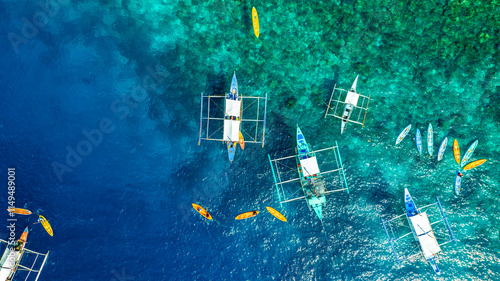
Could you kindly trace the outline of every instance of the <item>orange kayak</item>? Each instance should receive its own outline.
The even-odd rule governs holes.
[[[245,148],[244,139],[242,134],[240,130],[239,135],[239,142],[241,149],[244,149]]]
[[[28,227],[26,227],[18,241],[24,243],[27,241],[28,229]]]
[[[259,22],[257,10],[256,10],[254,6],[252,9],[252,18],[254,33],[257,38],[259,37],[260,33]]]
[[[246,212],[239,215],[234,219],[239,220],[245,219],[256,216],[258,213],[259,215],[259,211],[249,211],[251,212]]]
[[[453,149],[455,160],[456,160],[459,165],[460,163],[460,151],[458,142],[455,138],[453,144]]]
[[[32,213],[32,212],[26,209],[18,208],[10,208],[6,210],[10,211],[9,212],[22,215],[31,215]]]
[[[212,220],[212,216],[202,207],[194,203],[192,203],[193,208],[203,216],[207,219]]]
[[[488,160],[485,159],[480,159],[482,160],[477,160],[473,162],[470,163],[463,168],[465,172],[466,169],[467,170],[474,168],[483,164]]]
[[[286,222],[287,220],[282,214],[273,208],[270,207],[266,207],[267,210],[274,216],[280,220]]]

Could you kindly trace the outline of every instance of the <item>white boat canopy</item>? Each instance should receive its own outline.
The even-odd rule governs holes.
[[[226,116],[231,116],[240,117],[241,106],[241,102],[240,100],[236,100],[226,99],[225,102],[225,107],[226,113],[225,111]]]
[[[230,141],[234,142],[239,140],[240,125],[240,121],[232,120],[224,120],[224,133],[223,137],[224,141]]]
[[[418,239],[421,245],[421,248],[426,259],[431,258],[435,254],[441,252],[441,249],[437,241],[430,224],[427,214],[425,212],[414,216],[410,217],[409,218],[411,222],[416,233]]]
[[[345,102],[346,104],[350,104],[356,106],[359,98],[359,94],[358,94],[354,92],[349,91],[346,98]]]
[[[303,172],[305,176],[310,176],[315,174],[319,174],[320,171],[318,165],[316,157],[312,157],[305,159],[301,159],[300,162]]]

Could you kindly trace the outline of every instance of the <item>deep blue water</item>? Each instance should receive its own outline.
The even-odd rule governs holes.
[[[454,1],[438,4],[337,1],[325,3],[275,1],[254,3],[234,1],[60,1],[47,12],[42,6],[26,1],[0,1],[0,89],[3,99],[0,108],[0,173],[7,181],[7,168],[16,167],[16,205],[44,215],[54,228],[54,237],[48,236],[33,216],[18,218],[17,236],[30,224],[28,249],[51,253],[40,280],[499,280],[499,189],[498,155],[500,86],[498,25],[492,24],[500,13],[498,4],[488,4],[486,12]],[[296,123],[300,125],[310,144],[317,149],[339,143],[351,192],[329,196],[322,223],[301,200],[279,208],[267,155],[276,158],[293,154]],[[265,147],[250,145],[230,164],[223,144],[204,141],[197,147],[200,93],[221,94],[229,89],[232,72],[236,70],[241,94],[269,96]],[[439,264],[443,274],[438,278],[422,260],[396,266],[380,221],[402,213],[404,187],[409,188],[418,204],[427,205],[439,196],[459,243],[445,245]],[[350,126],[342,136],[339,121],[323,118],[326,102],[334,86],[348,88],[359,73],[358,91],[372,97],[365,127]],[[487,158],[487,163],[464,174],[462,195],[452,193],[456,166],[451,145],[455,137],[459,141],[462,154],[475,139],[480,140],[472,160]],[[443,162],[426,156],[425,135],[428,122],[434,124],[435,154],[442,139],[449,136],[449,145]],[[260,41],[253,36],[250,14],[252,5],[258,8],[261,27]],[[207,208],[216,221],[208,224],[190,206],[193,201]],[[424,154],[418,155],[413,141],[416,126],[424,135]],[[280,222],[266,213],[265,206],[273,206],[287,217],[288,223]],[[397,147],[393,146],[398,133],[409,124],[414,125],[408,137]],[[235,215],[251,210],[261,210],[259,217],[235,222]],[[45,24],[33,25],[33,14],[41,18],[48,13]],[[473,11],[489,13],[489,22]],[[7,186],[0,198],[7,205]],[[0,238],[5,239],[10,235],[4,228]],[[457,15],[463,22],[449,21]]]

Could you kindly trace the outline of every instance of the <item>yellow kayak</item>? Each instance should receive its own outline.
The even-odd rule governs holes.
[[[460,151],[458,142],[455,138],[453,144],[453,149],[455,160],[456,160],[459,165],[460,163]]]
[[[239,142],[241,149],[244,149],[245,148],[244,139],[242,134],[240,130],[239,135]]]
[[[484,159],[480,159],[482,160],[477,160],[473,162],[472,162],[465,166],[463,170],[468,170],[474,168],[483,164],[488,160]]]
[[[26,215],[31,215],[32,213],[32,212],[26,209],[18,208],[11,208],[7,209],[9,212],[17,214]]]
[[[254,32],[256,37],[258,38],[260,34],[259,23],[258,15],[257,11],[254,6],[252,9],[252,19]]]
[[[266,207],[267,210],[274,216],[280,220],[286,222],[287,220],[282,214],[273,208],[270,207]]]
[[[259,211],[249,211],[251,212],[246,212],[239,215],[234,219],[239,220],[245,219],[256,216],[258,213],[259,215]]]
[[[49,220],[47,220],[41,215],[39,215],[39,220],[38,220],[42,225],[50,236],[53,236],[53,231],[51,226],[48,221]]]
[[[203,216],[207,219],[212,220],[212,216],[202,207],[201,206],[194,203],[192,203],[193,208]]]

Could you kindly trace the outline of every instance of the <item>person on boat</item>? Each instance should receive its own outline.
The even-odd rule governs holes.
[[[257,211],[252,211],[252,216],[256,216],[257,215]]]
[[[18,241],[15,245],[15,251],[20,251],[22,246],[22,242]]]
[[[463,177],[463,175],[460,171],[458,174],[459,177]]]

